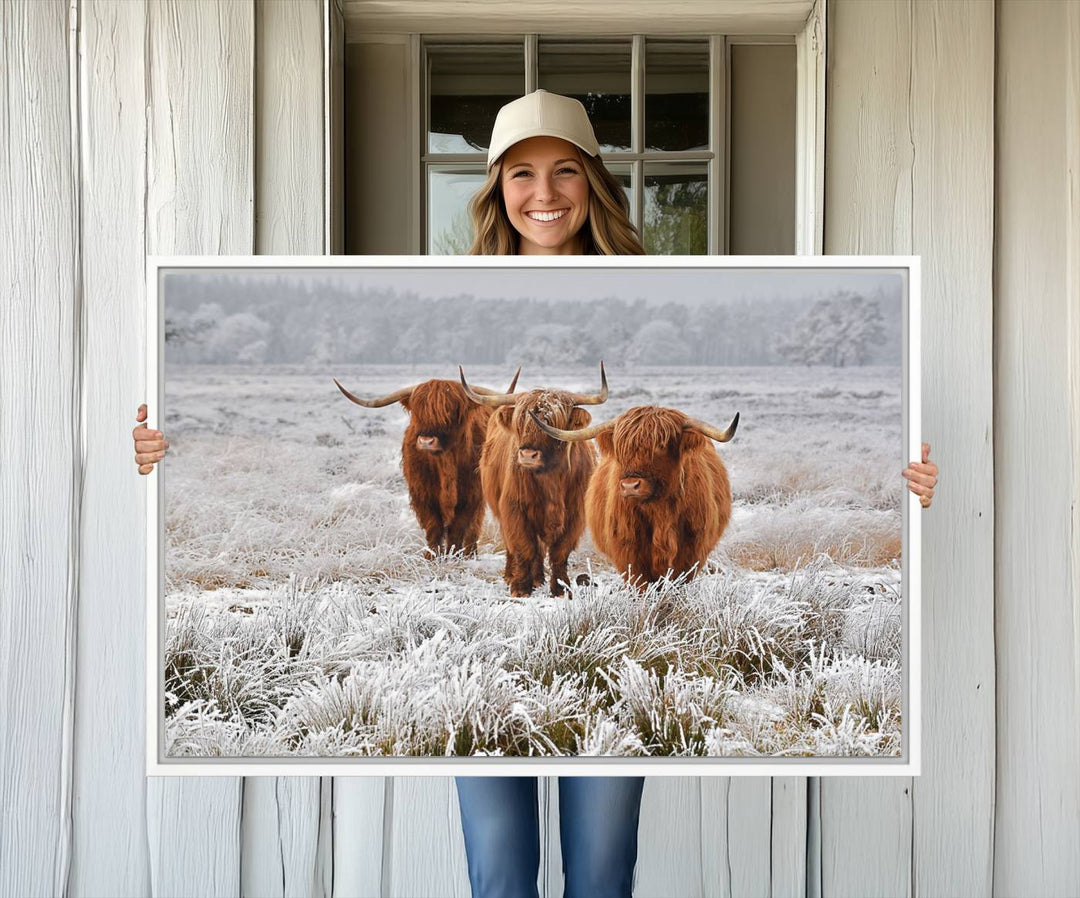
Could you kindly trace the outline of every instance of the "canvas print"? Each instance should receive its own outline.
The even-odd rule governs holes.
[[[483,266],[164,267],[157,274],[165,356],[163,426],[172,446],[162,469],[164,590],[156,658],[165,758],[692,758],[739,759],[901,758],[905,743],[906,611],[903,572],[903,366],[907,271],[899,268],[571,267]]]

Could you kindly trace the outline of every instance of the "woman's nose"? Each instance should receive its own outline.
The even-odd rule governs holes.
[[[557,197],[557,190],[555,186],[553,178],[545,176],[539,176],[536,180],[535,192],[537,200],[548,200]]]

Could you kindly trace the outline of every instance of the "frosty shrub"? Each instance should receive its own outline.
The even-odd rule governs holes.
[[[178,754],[219,755],[255,750],[273,755],[478,755],[553,756],[591,753],[676,756],[829,753],[819,729],[833,726],[845,752],[864,747],[899,749],[900,674],[898,644],[889,659],[866,658],[850,643],[821,644],[820,634],[864,636],[869,606],[887,622],[898,609],[898,571],[886,572],[868,604],[860,590],[875,578],[821,561],[784,576],[706,574],[687,584],[656,584],[644,593],[629,588],[611,572],[596,574],[594,585],[577,588],[574,600],[509,601],[496,590],[476,602],[454,593],[421,595],[414,587],[397,594],[365,595],[345,583],[301,584],[272,589],[250,606],[208,603],[199,593],[174,598],[165,651],[169,746]]]

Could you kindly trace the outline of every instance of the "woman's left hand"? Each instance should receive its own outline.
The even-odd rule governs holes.
[[[908,479],[908,488],[917,495],[923,508],[928,508],[931,504],[938,475],[938,466],[929,460],[930,447],[929,443],[922,443],[922,462],[911,462],[906,470],[902,471],[902,476]]]

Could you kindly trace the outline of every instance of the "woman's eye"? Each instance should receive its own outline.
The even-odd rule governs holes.
[[[512,174],[512,179],[516,179],[528,176],[532,173],[526,170],[520,170]]]
[[[570,174],[575,175],[580,173],[575,168],[571,167],[565,167],[558,170],[557,174]]]

